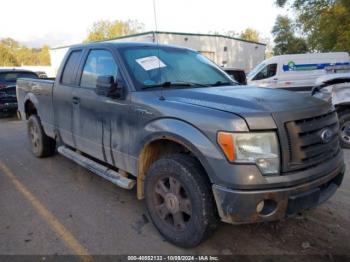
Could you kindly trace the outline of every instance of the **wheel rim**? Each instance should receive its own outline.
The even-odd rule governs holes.
[[[340,130],[341,139],[346,143],[350,143],[350,121],[347,121],[345,122],[341,125]]]
[[[30,140],[33,148],[35,152],[37,151],[40,145],[39,132],[38,127],[36,125],[32,124],[31,126],[30,124],[29,132]]]
[[[181,183],[176,179],[170,176],[162,178],[158,180],[156,184],[154,193],[154,197],[156,212],[159,218],[170,227],[173,231],[184,231],[186,227],[192,216],[192,205],[187,193],[185,189]]]

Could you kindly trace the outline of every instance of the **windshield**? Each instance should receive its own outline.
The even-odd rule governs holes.
[[[249,72],[247,76],[250,78],[256,75],[256,73],[260,71],[266,64],[263,62],[259,64]]]
[[[121,50],[122,56],[127,66],[133,81],[138,90],[153,87],[193,87],[227,85],[237,84],[231,78],[213,63],[202,55],[196,52],[190,50],[172,47],[168,47],[160,46],[159,48],[154,46],[146,47],[128,47]]]

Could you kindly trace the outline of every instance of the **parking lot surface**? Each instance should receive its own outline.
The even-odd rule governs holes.
[[[346,174],[342,186],[330,200],[317,208],[306,212],[294,218],[272,223],[235,226],[222,223],[213,237],[194,249],[181,249],[166,242],[157,231],[148,218],[142,201],[137,200],[135,190],[129,191],[120,188],[91,173],[69,160],[59,155],[50,158],[38,159],[31,154],[27,140],[25,122],[10,118],[2,118],[0,125],[0,254],[39,254],[43,255],[64,254],[91,254],[95,255],[132,254],[187,254],[198,255],[203,254],[224,255],[237,254],[262,255],[293,254],[350,255],[350,185],[349,168]],[[350,150],[346,150],[344,155],[348,166],[350,166]]]

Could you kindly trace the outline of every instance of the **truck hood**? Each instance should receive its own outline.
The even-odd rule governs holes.
[[[297,111],[308,108],[323,107],[328,104],[320,99],[314,98],[307,94],[303,94],[282,90],[257,87],[241,86],[223,86],[221,87],[200,88],[182,89],[170,90],[164,91],[164,96],[166,100],[175,102],[195,105],[232,113],[240,116],[244,118],[252,129],[257,129],[276,128],[275,124],[272,118],[273,113],[275,115],[279,112]],[[262,121],[257,121],[259,119]]]

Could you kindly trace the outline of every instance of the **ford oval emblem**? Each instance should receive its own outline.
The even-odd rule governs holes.
[[[321,134],[321,138],[323,143],[328,143],[332,140],[333,136],[333,131],[329,129],[326,129],[322,130]]]

